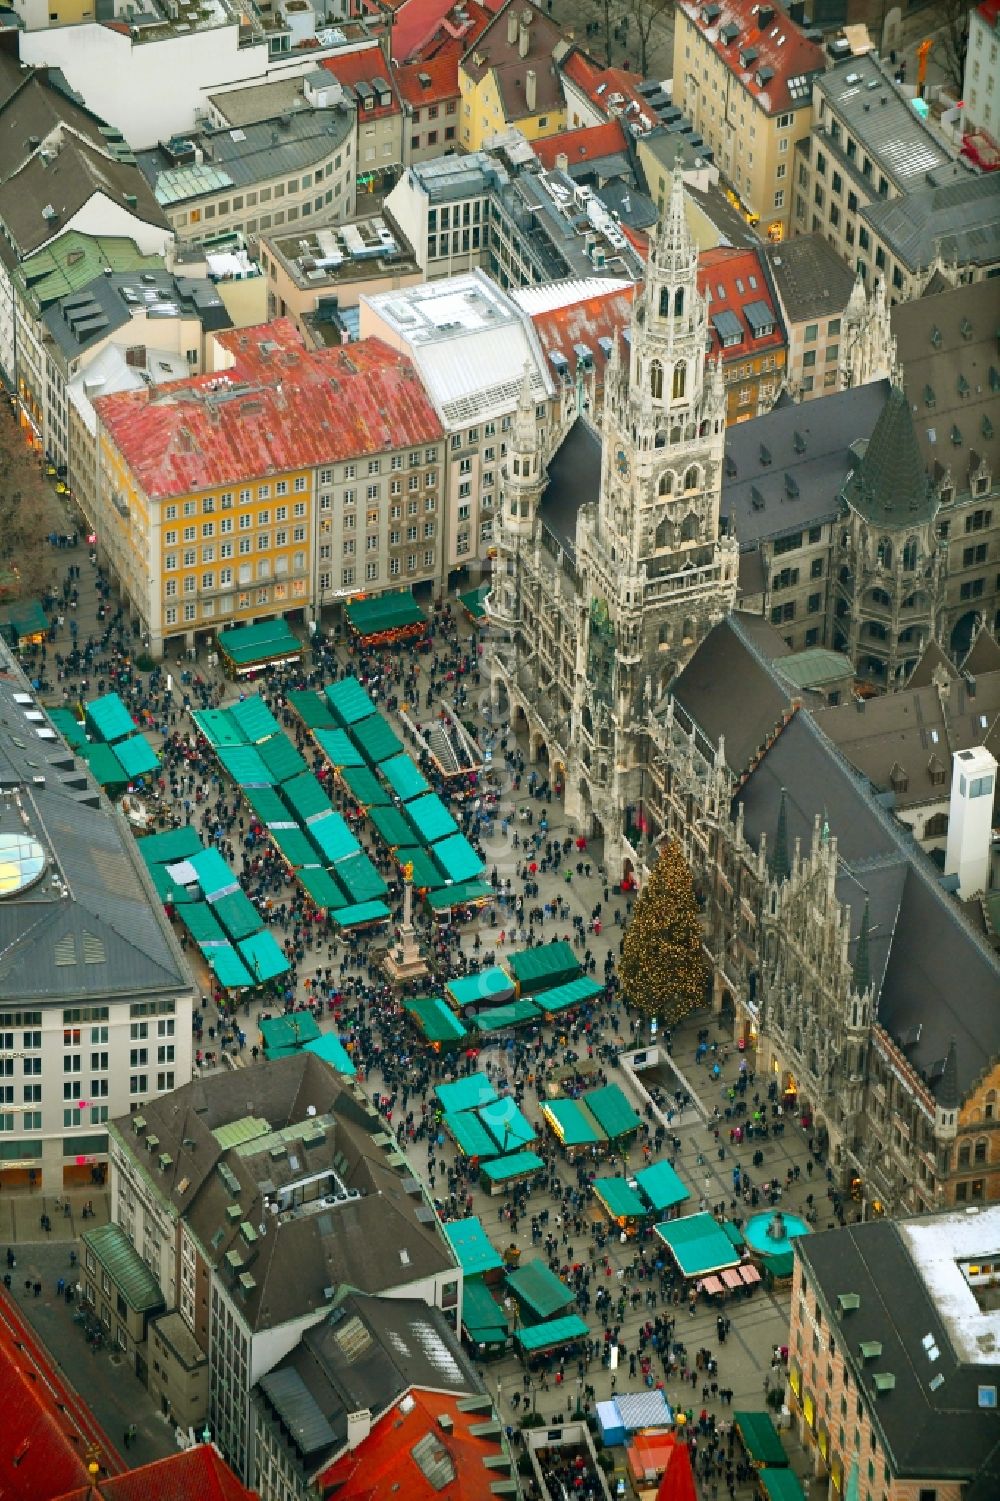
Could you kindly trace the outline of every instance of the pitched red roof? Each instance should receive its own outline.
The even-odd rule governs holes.
[[[450,48],[429,61],[421,61],[397,67],[395,71],[396,81],[401,98],[414,109],[459,98],[458,65],[461,54],[461,44],[452,44]]]
[[[95,1446],[103,1473],[114,1475],[122,1469],[122,1459],[79,1395],[56,1374],[49,1356],[5,1290],[0,1290],[0,1410],[4,1414],[0,1429],[0,1495],[7,1501],[45,1501],[67,1490],[89,1484],[87,1453]]]
[[[359,101],[359,118],[364,120],[384,118],[401,112],[401,105],[393,77],[380,47],[374,46],[345,53],[322,60],[322,65],[346,88],[356,89],[358,84],[373,86],[376,79],[389,86],[389,100],[384,104],[362,109]]]
[[[50,1501],[260,1501],[258,1494],[245,1488],[215,1448],[209,1444],[199,1444],[194,1447],[108,1479],[101,1479],[99,1491],[90,1486],[54,1498]],[[44,1501],[39,1495],[35,1501]]]
[[[555,168],[557,157],[566,154],[570,167],[626,151],[625,131],[616,120],[601,125],[573,130],[538,139],[531,143],[535,153],[545,168]]]
[[[558,308],[542,310],[530,316],[546,359],[553,351],[562,354],[572,369],[576,368],[575,344],[583,344],[591,350],[598,373],[602,372],[606,359],[599,342],[601,338],[613,338],[630,325],[634,286],[587,297]]]
[[[658,121],[648,113],[646,100],[639,90],[643,75],[621,68],[604,66],[580,49],[574,49],[562,63],[563,74],[608,118],[622,118],[635,125],[641,130],[654,128]],[[644,112],[650,124],[644,128],[641,118]]]
[[[715,51],[763,110],[772,115],[810,104],[812,93],[810,77],[825,70],[825,54],[819,45],[810,41],[773,0],[766,5],[757,0],[677,0],[677,5],[713,47]]]
[[[698,275],[699,289],[709,296],[709,325],[712,357],[721,354],[724,362],[745,360],[748,355],[784,347],[786,340],[784,328],[763,264],[763,258],[757,250],[720,247],[700,253]],[[713,318],[726,311],[735,315],[743,332],[739,343],[725,348]],[[745,310],[753,303],[764,304],[772,316],[773,333],[757,336]]]
[[[439,48],[459,42],[463,52],[474,44],[499,7],[498,0],[484,0],[464,0],[463,4],[454,0],[403,0],[403,4],[395,11],[391,42],[393,58],[401,63],[432,57]]]
[[[100,398],[95,410],[149,498],[164,498],[297,468],[306,468],[437,440],[442,436],[441,424],[411,361],[374,337],[347,346],[308,351],[291,320],[278,320],[249,330],[228,330],[216,337],[235,361],[228,371]]]
[[[494,1438],[474,1435],[471,1430],[485,1421],[483,1411],[462,1412],[456,1397],[414,1388],[373,1427],[368,1437],[314,1478],[317,1492],[336,1494],[337,1501],[380,1501],[394,1493],[407,1501],[492,1501],[492,1483],[503,1476],[501,1471],[486,1468],[484,1461],[502,1454],[501,1444]],[[439,1465],[438,1484],[427,1477],[426,1464]],[[443,1415],[450,1419],[450,1429],[445,1431],[439,1421]]]
[[[656,1501],[697,1501],[695,1485],[691,1465],[690,1453],[687,1443],[672,1433],[669,1437],[671,1441],[668,1460],[657,1491]]]

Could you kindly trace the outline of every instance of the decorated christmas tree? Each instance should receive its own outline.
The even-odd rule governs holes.
[[[619,974],[626,999],[645,1014],[669,1026],[705,1003],[707,968],[702,946],[703,938],[701,920],[690,871],[678,839],[668,842],[634,906],[632,917],[625,935]]]

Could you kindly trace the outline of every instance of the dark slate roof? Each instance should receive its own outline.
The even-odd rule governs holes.
[[[251,1330],[282,1327],[350,1290],[372,1293],[404,1288],[456,1266],[454,1257],[406,1164],[391,1162],[384,1122],[348,1083],[313,1054],[301,1052],[231,1073],[196,1077],[190,1084],[144,1106],[145,1139],[158,1138],[156,1153],[143,1151],[130,1116],[112,1123],[159,1197],[171,1201],[204,1253],[230,1287]],[[350,1199],[324,1198],[285,1207],[284,1189],[305,1177],[334,1169]],[[244,1270],[253,1280],[245,1290],[237,1279]],[[254,1234],[249,1245],[240,1226],[245,1222]]]
[[[289,1431],[302,1463],[310,1471],[346,1443],[349,1413],[368,1408],[377,1415],[414,1386],[455,1395],[482,1393],[483,1386],[442,1312],[417,1299],[396,1299],[350,1294],[323,1322],[306,1331],[298,1345],[261,1382],[255,1399],[260,1402],[262,1393]]]
[[[924,463],[932,470],[950,468],[958,495],[968,488],[969,469],[985,458],[995,477],[1000,471],[1000,366],[996,338],[1000,297],[995,279],[989,279],[892,307],[889,317]],[[995,211],[1000,219],[1000,201]]]
[[[50,334],[68,359],[73,360],[93,344],[107,339],[112,332],[135,318],[137,339],[142,338],[149,347],[156,348],[158,321],[196,317],[207,332],[232,327],[232,322],[216,286],[206,278],[186,278],[162,271],[122,273],[96,277],[88,286],[51,304],[42,315]]]
[[[994,171],[943,186],[916,187],[895,199],[878,198],[861,206],[860,215],[887,246],[892,255],[913,271],[929,267],[939,252],[945,262],[956,261],[959,266],[990,266],[1000,258],[1000,178]]]
[[[810,1283],[821,1294],[829,1321],[854,1377],[854,1386],[866,1392],[866,1403],[893,1459],[894,1472],[901,1478],[979,1481],[975,1496],[984,1498],[1000,1494],[1000,1429],[994,1412],[978,1407],[978,1385],[998,1383],[1000,1364],[964,1362],[952,1344],[945,1324],[896,1224],[882,1219],[812,1235],[796,1245]],[[875,1371],[895,1376],[894,1389],[876,1396],[871,1389]],[[842,1294],[856,1294],[860,1301],[856,1310],[842,1315],[838,1299]],[[860,1349],[862,1342],[881,1345],[881,1355],[866,1363]],[[930,1335],[940,1354],[931,1362],[925,1340]],[[929,1383],[938,1375],[945,1377],[934,1391]]]
[[[1000,1056],[1000,1016],[995,1003],[1000,990],[1000,961],[968,926],[958,905],[941,889],[936,870],[905,829],[880,806],[865,779],[854,773],[804,709],[787,725],[739,793],[747,838],[756,846],[762,834],[773,840],[783,791],[790,848],[798,837],[806,849],[818,816],[836,839],[841,866],[837,884],[838,897],[852,906],[852,942],[856,943],[865,897],[870,900],[869,964],[877,996],[877,1019],[898,1043],[919,1028],[919,1040],[904,1049],[910,1064],[933,1086],[940,1078],[951,1038],[956,1039],[959,1088],[963,1099],[989,1063]],[[737,702],[723,719],[722,730],[733,720],[737,730],[746,709]]]
[[[949,678],[958,678],[958,671],[937,641],[932,639],[927,645],[908,681],[907,686],[911,688],[930,686],[938,669],[943,668]]]
[[[577,515],[581,506],[598,500],[600,489],[601,463],[601,440],[594,428],[579,417],[572,426],[548,466],[548,481],[541,500],[540,513],[542,523],[570,556],[575,560]]]
[[[913,418],[908,400],[901,387],[893,387],[879,417],[863,455],[844,488],[844,495],[850,506],[875,526],[903,527],[922,524],[933,516],[938,504],[927,476],[914,428]]]
[[[979,631],[971,648],[962,663],[963,672],[976,676],[980,674],[996,672],[1000,671],[1000,645],[984,624]]]
[[[725,736],[725,758],[729,769],[739,776],[788,709],[791,699],[789,692],[768,669],[767,658],[788,649],[770,626],[754,617],[736,614],[715,625],[672,686],[672,697],[714,748],[721,734]],[[777,646],[762,650],[755,637],[766,641],[773,635]]]
[[[869,438],[890,389],[886,381],[825,396],[813,402],[777,407],[763,416],[727,428],[721,507],[743,550],[775,537],[836,518],[842,511],[840,492],[855,461],[850,445]]]
[[[818,233],[799,235],[776,244],[765,242],[763,251],[787,319],[796,323],[839,316],[846,307],[854,285],[854,275],[823,235]]]
[[[47,862],[41,879],[21,894],[0,899],[0,1001],[55,1001],[186,993],[194,990],[190,975],[124,820],[112,809],[49,723],[26,718],[41,711],[5,645],[0,644],[0,785],[17,791],[20,809],[12,797],[0,802],[0,835],[26,835],[40,843]]]

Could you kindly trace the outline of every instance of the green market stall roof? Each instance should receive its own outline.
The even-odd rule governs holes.
[[[535,1141],[538,1135],[511,1096],[505,1096],[479,1108],[476,1113],[503,1153],[515,1151]]]
[[[497,1099],[497,1093],[492,1083],[484,1073],[475,1073],[435,1087],[435,1094],[441,1107],[445,1114],[455,1113],[476,1109]]]
[[[445,989],[453,1004],[459,1009],[483,1001],[501,1001],[513,996],[513,986],[508,974],[498,966],[492,966],[480,972],[453,978],[446,982]]]
[[[305,824],[323,814],[333,813],[333,808],[327,793],[312,772],[306,771],[285,782],[282,787],[280,795],[300,823]]]
[[[409,755],[401,753],[384,761],[380,766],[380,771],[395,794],[404,802],[422,795],[430,790],[429,784]]]
[[[294,821],[288,808],[277,791],[271,787],[252,787],[243,790],[243,796],[258,820],[264,825],[281,827],[294,825]]]
[[[593,1180],[594,1192],[611,1216],[616,1219],[625,1218],[643,1218],[648,1212],[647,1205],[626,1179],[615,1177],[604,1177]]]
[[[591,1115],[577,1100],[567,1098],[548,1101],[542,1105],[542,1113],[564,1146],[572,1147],[598,1144],[606,1139],[605,1134]]]
[[[363,810],[378,806],[390,806],[391,796],[383,787],[372,771],[366,767],[345,767],[340,772],[341,778],[355,803]]]
[[[232,668],[239,672],[247,672],[270,662],[296,660],[301,656],[301,644],[283,617],[258,624],[218,631],[217,642],[220,651]]]
[[[637,1171],[635,1177],[640,1191],[655,1212],[661,1212],[687,1200],[690,1196],[690,1191],[668,1161],[660,1161]]]
[[[523,1151],[503,1156],[483,1164],[482,1173],[491,1183],[500,1183],[540,1171],[545,1167],[543,1159],[534,1152]]]
[[[509,1027],[516,1027],[541,1020],[541,1015],[531,999],[525,998],[494,1007],[490,1010],[479,1012],[475,1018],[475,1026],[483,1035],[490,1035],[502,1031]]]
[[[580,975],[581,965],[571,946],[563,940],[557,940],[544,945],[523,950],[509,956],[507,963],[512,977],[520,988],[519,994],[529,994],[548,988],[559,986]]]
[[[477,588],[458,594],[459,601],[472,620],[477,622],[485,618],[486,612],[485,601],[490,591],[491,586],[488,581],[481,584]]]
[[[428,892],[427,901],[434,912],[445,911],[457,906],[476,904],[495,899],[496,894],[492,886],[481,880],[453,883]]]
[[[748,1412],[740,1411],[733,1414],[733,1423],[738,1432],[749,1459],[758,1466],[788,1467],[789,1461],[770,1414],[763,1411]]]
[[[113,692],[85,704],[85,723],[91,735],[98,740],[111,744],[135,733],[136,727],[131,715],[119,695]]]
[[[361,852],[361,847],[356,837],[340,813],[332,812],[313,819],[307,824],[307,833],[326,861],[335,866],[340,862]]]
[[[258,744],[257,751],[276,784],[280,784],[297,777],[308,770],[307,763],[287,735],[282,732]]]
[[[387,894],[387,885],[365,852],[359,852],[345,857],[336,862],[335,869],[337,878],[354,903],[360,903],[381,900]]]
[[[585,1338],[589,1335],[589,1327],[579,1315],[571,1315],[550,1320],[528,1328],[522,1328],[517,1331],[515,1338],[524,1353],[538,1353]]]
[[[335,911],[347,905],[347,899],[331,872],[320,866],[301,869],[298,873],[298,880],[303,889],[316,907],[330,911]]]
[[[362,752],[367,762],[375,766],[400,754],[403,749],[402,744],[386,720],[379,714],[375,714],[352,727],[350,731],[351,737],[355,744]]]
[[[402,812],[396,806],[371,807],[368,815],[374,829],[387,848],[392,851],[408,846],[412,838],[412,831]]]
[[[294,869],[318,865],[318,857],[315,847],[302,829],[295,825],[290,828],[271,828],[269,832],[272,841],[287,863]]]
[[[641,1119],[621,1089],[617,1084],[610,1084],[601,1088],[585,1092],[581,1099],[609,1140],[615,1140],[638,1129],[641,1124]]]
[[[319,1037],[306,1043],[304,1051],[312,1053],[325,1062],[337,1072],[349,1076],[356,1075],[356,1068],[349,1054],[338,1037],[331,1033],[324,1033]]]
[[[100,786],[105,787],[125,786],[129,779],[113,748],[104,742],[92,741],[80,749],[79,754],[85,759],[92,774]]]
[[[303,1011],[261,1020],[259,1027],[265,1054],[269,1055],[278,1049],[295,1050],[319,1039],[321,1035],[319,1027],[310,1011]]]
[[[245,743],[250,744],[259,744],[282,732],[281,726],[259,694],[253,694],[232,704],[225,712]]]
[[[432,890],[443,886],[445,878],[431,851],[422,847],[408,844],[394,849],[394,857],[401,871],[407,865],[412,865],[412,884],[418,890],[423,889]]]
[[[349,625],[361,638],[371,638],[422,627],[426,620],[425,612],[416,601],[410,589],[351,600],[345,609]]]
[[[684,1278],[702,1277],[739,1264],[741,1258],[723,1229],[711,1214],[703,1212],[655,1225],[655,1232],[670,1251]]]
[[[215,752],[217,759],[230,778],[240,787],[274,786],[278,779],[268,769],[260,754],[258,747],[242,744],[236,745],[220,745]]]
[[[7,627],[5,634],[9,637],[12,633],[15,646],[22,640],[45,636],[50,628],[50,623],[39,600],[10,601],[0,606],[0,627]]]
[[[240,941],[237,945],[241,957],[257,983],[265,983],[287,972],[289,964],[271,931],[261,930]]]
[[[790,1468],[768,1467],[757,1471],[757,1477],[767,1501],[806,1501],[802,1485],[794,1471]]]
[[[76,717],[70,709],[62,707],[54,707],[47,710],[48,716],[53,725],[68,743],[72,749],[80,751],[87,743],[87,739],[85,727]]]
[[[184,826],[179,828],[143,837],[138,843],[138,847],[147,865],[160,864],[169,864],[188,859],[199,852],[203,847],[197,832],[190,826]]]
[[[237,887],[216,898],[211,903],[213,912],[224,928],[231,939],[240,940],[260,930],[263,925],[259,914],[253,904],[241,888]]]
[[[441,840],[433,846],[435,857],[444,870],[448,879],[458,882],[476,879],[481,875],[485,867],[482,859],[476,852],[463,834],[457,833],[449,837]]]
[[[221,944],[203,944],[199,946],[206,961],[221,985],[227,989],[251,987],[255,982],[233,945],[229,943]]]
[[[507,1286],[530,1313],[539,1320],[545,1320],[557,1314],[574,1303],[576,1294],[543,1262],[537,1258],[527,1261],[515,1269],[507,1272],[506,1279]]]
[[[543,1014],[552,1015],[593,999],[604,992],[604,986],[589,976],[581,976],[553,989],[534,993],[532,997],[534,1003]]]
[[[159,757],[150,744],[142,734],[134,734],[114,745],[114,752],[129,780],[131,781],[156,771],[159,764]]]
[[[406,817],[415,829],[422,843],[431,844],[456,833],[458,825],[448,809],[439,797],[432,791],[407,803],[405,811]]]
[[[435,1044],[459,1042],[468,1035],[466,1029],[443,1000],[437,996],[404,1000],[403,1009],[410,1014],[428,1042]]]
[[[338,769],[349,768],[362,768],[365,764],[364,758],[361,752],[354,744],[347,730],[340,728],[323,728],[316,729],[313,733],[314,739],[321,750],[331,764]]]
[[[444,1233],[456,1255],[466,1277],[473,1278],[503,1267],[503,1259],[493,1246],[478,1217],[472,1216],[465,1219],[447,1222],[443,1225]]]
[[[467,1337],[473,1344],[483,1347],[498,1345],[506,1346],[510,1333],[509,1317],[493,1297],[489,1289],[466,1267],[462,1303],[462,1327]],[[456,1254],[462,1259],[457,1247]],[[498,1257],[498,1264],[502,1265],[502,1261]],[[446,1232],[451,1227],[445,1226]]]
[[[185,924],[195,942],[199,944],[227,941],[226,936],[211,907],[204,901],[193,901],[187,907],[183,915]]]
[[[286,695],[288,704],[309,730],[334,728],[336,723],[328,702],[312,689],[292,689]]]
[[[482,1158],[496,1156],[501,1149],[479,1119],[476,1111],[464,1111],[453,1114],[445,1114],[442,1122],[446,1130],[465,1157]]]
[[[348,677],[327,686],[325,692],[336,723],[345,728],[362,721],[376,712],[374,703],[360,682],[354,677]]]
[[[390,910],[384,903],[377,899],[353,904],[333,911],[331,915],[334,922],[340,929],[345,930],[388,921],[391,915]]]

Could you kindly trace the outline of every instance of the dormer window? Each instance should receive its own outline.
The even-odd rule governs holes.
[[[707,26],[714,25],[721,15],[721,7],[717,4],[708,4],[702,8],[701,13],[703,24]]]
[[[740,49],[739,56],[740,66],[744,69],[749,69],[752,64],[756,61],[758,55],[758,51],[755,47],[749,46],[745,46]]]

